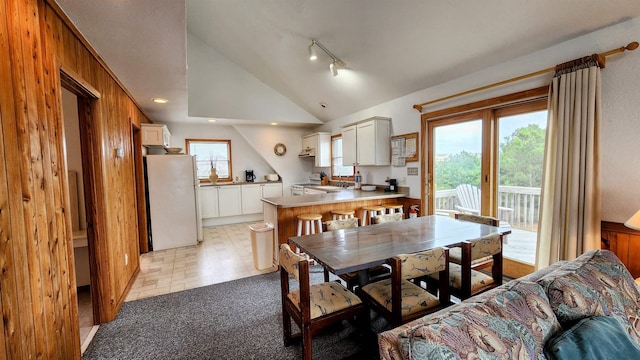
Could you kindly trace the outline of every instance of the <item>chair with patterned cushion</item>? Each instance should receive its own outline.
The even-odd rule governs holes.
[[[336,281],[326,282],[311,285],[309,277],[309,262],[304,256],[297,254],[286,244],[282,244],[279,251],[279,261],[281,269],[281,289],[284,342],[285,346],[290,345],[295,340],[302,339],[302,345],[303,359],[312,360],[312,337],[328,326],[346,320],[356,317],[363,332],[369,328],[369,315],[367,306],[362,302],[360,298]],[[299,288],[295,290],[290,290],[290,274],[299,284]],[[292,334],[291,318],[299,326],[300,332],[296,334]]]
[[[499,226],[500,220],[494,217],[469,214],[465,214],[455,213],[455,219],[494,226]],[[480,258],[472,258],[471,267],[474,270],[482,270],[491,267],[493,263],[493,256],[487,256]],[[461,247],[451,247],[449,253],[450,261],[457,264],[462,264],[462,254]]]
[[[374,217],[374,223],[377,224],[381,224],[389,222],[402,221],[404,217],[404,213],[394,213],[392,214],[388,214],[378,215]]]
[[[346,219],[329,221],[325,222],[326,230],[331,231],[358,227],[358,218],[348,218]],[[355,287],[360,285],[360,280],[358,272],[349,272],[337,276],[345,282],[347,288],[353,291]],[[380,265],[367,270],[369,279],[379,279],[389,275],[390,271],[388,267]],[[329,274],[325,267],[324,274],[325,272],[325,281],[329,281]]]
[[[461,242],[461,264],[449,263],[449,290],[451,294],[463,300],[498,286],[502,285],[503,269],[502,235],[495,233],[477,239]],[[493,263],[490,276],[480,271],[473,270],[471,265],[472,259],[485,257],[491,255]],[[441,278],[437,275],[430,275],[420,280],[426,281],[430,289],[440,286]]]
[[[449,270],[448,249],[441,247],[413,254],[401,254],[389,259],[388,263],[391,267],[391,278],[370,283],[355,290],[359,297],[368,302],[373,309],[395,326],[447,307],[451,304],[448,289],[448,282],[444,280],[439,283],[439,296],[435,296],[412,280],[421,278],[431,274],[438,274],[441,279],[447,279]]]

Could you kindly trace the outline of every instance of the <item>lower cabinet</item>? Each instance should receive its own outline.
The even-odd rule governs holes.
[[[206,186],[200,188],[201,218],[205,219],[210,218],[241,215],[242,214],[241,205],[241,191],[239,186]]]
[[[262,198],[275,197],[283,196],[282,183],[277,183],[264,183],[211,186],[203,186],[199,189],[201,208],[201,218],[206,219],[244,215],[263,214],[263,205]],[[242,222],[241,218],[238,222]]]
[[[263,205],[262,198],[277,197],[281,197],[283,192],[281,183],[274,183],[268,184],[246,184],[242,185],[242,214],[252,214],[263,213]]]

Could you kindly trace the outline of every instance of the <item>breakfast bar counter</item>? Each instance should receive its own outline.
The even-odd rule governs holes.
[[[290,196],[267,198],[262,199],[264,207],[264,221],[274,225],[274,248],[278,250],[279,244],[287,243],[289,237],[296,236],[297,224],[297,216],[301,214],[321,214],[323,222],[332,219],[331,210],[356,210],[356,217],[361,219],[362,215],[359,210],[364,206],[381,205],[396,203],[404,204],[408,194],[402,192],[402,187],[398,193],[393,192],[375,191],[370,192],[359,190],[345,190],[323,194],[318,194],[298,196]],[[277,264],[277,251],[274,251],[274,265]],[[407,212],[407,204],[404,211]]]

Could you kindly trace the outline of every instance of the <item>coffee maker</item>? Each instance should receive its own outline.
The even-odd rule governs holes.
[[[245,178],[246,182],[254,182],[254,181],[256,177],[253,170],[246,170],[245,173]]]
[[[389,186],[384,188],[385,192],[398,192],[397,179],[389,179],[384,181],[389,183]]]

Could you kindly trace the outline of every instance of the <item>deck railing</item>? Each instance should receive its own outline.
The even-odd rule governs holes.
[[[498,206],[503,208],[512,209],[511,211],[500,211],[498,215],[501,221],[506,221],[514,228],[533,231],[537,231],[538,218],[540,201],[540,188],[523,187],[515,186],[498,186]],[[435,195],[435,205],[436,213],[441,214],[446,214],[456,212],[456,205],[460,205],[455,188],[454,189],[438,190]]]

